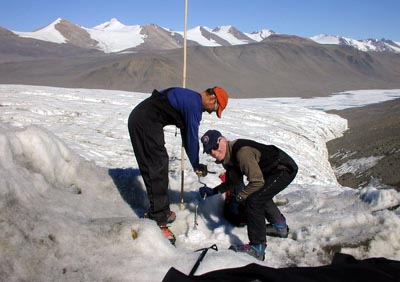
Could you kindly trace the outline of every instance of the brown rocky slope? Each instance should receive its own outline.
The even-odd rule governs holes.
[[[350,47],[344,47],[333,45],[321,45],[311,41],[288,36],[284,37],[275,36],[264,42],[237,46],[217,47],[195,46],[188,48],[187,87],[200,91],[212,85],[220,85],[226,88],[233,98],[296,97],[305,97],[326,96],[336,92],[358,89],[400,88],[400,54],[362,52]],[[182,49],[165,51],[123,54],[83,54],[49,58],[46,54],[51,51],[47,45],[44,54],[35,53],[32,57],[25,57],[23,61],[19,59],[0,63],[0,83],[7,83],[90,88],[110,89],[145,92],[149,93],[155,88],[159,89],[182,85],[183,54]],[[18,57],[18,46],[14,44],[11,49],[7,48],[10,56]],[[0,41],[0,50],[6,49],[9,41]]]
[[[353,108],[337,111],[330,111],[348,120],[349,130],[345,132],[343,137],[332,140],[327,143],[331,165],[337,168],[351,160],[359,160],[365,158],[375,157],[380,158],[376,165],[361,172],[355,173],[348,173],[338,176],[338,180],[342,185],[356,188],[366,186],[373,179],[378,179],[381,183],[397,188],[400,192],[400,99],[399,99],[357,108]]]

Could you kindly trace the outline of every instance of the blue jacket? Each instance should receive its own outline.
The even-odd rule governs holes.
[[[188,156],[193,169],[197,169],[199,166],[199,126],[202,119],[203,108],[202,107],[202,101],[200,93],[194,91],[189,89],[176,87],[169,90],[167,94],[169,101],[173,108],[177,110],[180,113],[185,125],[181,130],[182,141],[186,152]]]

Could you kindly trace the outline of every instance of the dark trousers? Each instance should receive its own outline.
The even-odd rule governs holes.
[[[131,141],[141,174],[143,178],[150,204],[149,217],[156,221],[158,225],[165,225],[170,211],[168,190],[169,180],[168,174],[169,164],[169,157],[165,145],[163,127],[167,124],[172,124],[169,113],[165,111],[171,107],[165,98],[159,95],[155,95],[145,100],[135,107],[129,116],[128,127]]]
[[[258,244],[266,242],[266,224],[265,219],[271,223],[277,223],[285,219],[284,218],[277,206],[273,201],[273,197],[287,187],[294,179],[297,173],[297,165],[295,170],[291,169],[276,170],[266,177],[264,177],[265,183],[264,187],[260,190],[249,196],[246,201],[247,227],[249,240],[251,244]]]

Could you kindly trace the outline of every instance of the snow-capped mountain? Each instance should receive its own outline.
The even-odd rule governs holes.
[[[396,42],[391,40],[381,39],[382,40],[374,39],[357,40],[340,36],[336,36],[328,35],[320,34],[322,35],[317,35],[310,38],[314,41],[320,44],[329,44],[344,45],[351,46],[362,51],[369,52],[367,51],[384,52],[391,52],[400,53],[400,42]]]
[[[108,22],[106,22],[90,29],[88,28],[83,28],[88,32],[92,38],[98,42],[97,48],[107,53],[116,52],[138,46],[144,43],[146,36],[141,33],[143,27],[139,25],[127,26],[123,24],[116,19],[112,19]]]
[[[31,32],[23,32],[13,31],[17,36],[32,38],[60,44],[65,43],[85,48],[101,50],[106,53],[111,53],[125,51],[152,50],[159,49],[163,50],[179,48],[183,46],[183,31],[176,31],[153,24],[143,26],[139,25],[126,25],[114,18],[107,22],[98,25],[92,28],[89,28],[74,24],[64,19],[59,18],[52,23],[38,30]],[[247,33],[239,30],[232,26],[221,26],[213,29],[203,26],[198,26],[187,31],[188,46],[199,45],[212,47],[238,45],[260,42],[271,35],[276,34],[273,30],[263,29],[257,32]],[[382,39],[381,40],[375,39],[357,40],[339,36],[323,35],[317,35],[309,38],[320,44],[331,44],[351,46],[362,51],[389,52],[400,53],[400,42]]]
[[[85,39],[90,39],[96,42],[95,48],[107,53],[119,52],[124,50],[147,49],[171,49],[183,47],[183,31],[176,31],[153,24],[143,26],[137,25],[127,26],[114,18],[109,21],[96,26],[92,28],[88,28],[70,23],[66,20],[60,18],[39,30],[32,32],[13,32],[21,37],[25,37],[48,41],[55,43],[68,43],[78,45],[70,39],[77,33],[83,33],[87,35]],[[187,38],[190,45],[215,46],[226,46],[251,43],[260,41],[270,34],[274,34],[274,31],[264,30],[249,34],[244,33],[231,26],[224,26],[213,29],[199,26],[187,31]],[[86,46],[81,40],[79,47],[93,48],[93,44]]]
[[[60,18],[57,19],[57,20],[42,28],[33,32],[21,32],[13,31],[13,32],[21,37],[38,39],[39,40],[47,41],[55,43],[66,43],[66,38],[57,30],[56,26],[60,24],[64,21]]]

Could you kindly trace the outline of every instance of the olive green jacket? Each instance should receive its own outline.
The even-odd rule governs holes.
[[[247,177],[247,184],[239,194],[244,199],[260,189],[265,185],[263,174],[260,168],[259,163],[261,156],[261,152],[255,148],[249,146],[245,146],[239,149],[236,156],[237,163],[235,165],[232,160],[232,148],[236,140],[233,141],[228,141],[226,155],[222,163],[223,166],[226,170],[227,175],[226,182],[222,183],[216,187],[220,193],[223,193],[232,187],[243,184],[243,176]]]

